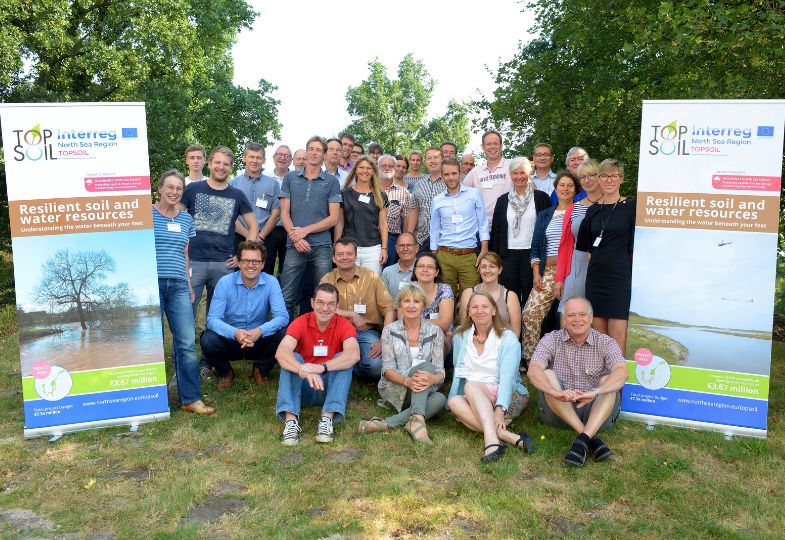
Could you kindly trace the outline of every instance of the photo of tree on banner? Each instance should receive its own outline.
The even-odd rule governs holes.
[[[155,256],[148,244],[139,240],[144,231],[130,231],[122,233],[107,234],[102,233],[16,238],[13,242],[15,253],[30,253],[47,254],[39,268],[17,268],[16,279],[19,302],[17,306],[19,324],[23,375],[29,375],[34,362],[44,361],[74,371],[158,362],[162,356],[161,326],[157,292],[137,283],[137,277],[155,271]]]
[[[774,266],[749,263],[771,258],[776,240],[772,235],[696,230],[638,228],[637,239],[651,248],[636,253],[638,280],[658,286],[634,288],[632,294],[629,339],[630,352],[644,346],[671,364],[694,367],[768,375],[771,368],[768,356],[771,344]],[[674,264],[661,265],[661,255],[667,252]],[[669,302],[661,302],[664,296]]]

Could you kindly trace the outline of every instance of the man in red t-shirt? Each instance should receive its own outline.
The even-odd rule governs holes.
[[[311,303],[313,311],[299,317],[290,324],[276,352],[276,358],[281,368],[276,413],[279,419],[285,423],[281,443],[290,447],[298,444],[301,431],[298,421],[301,407],[322,405],[322,415],[317,427],[316,442],[331,443],[333,439],[333,420],[340,421],[344,418],[352,376],[352,368],[360,359],[360,351],[354,326],[342,316],[335,316],[339,297],[337,287],[324,283],[316,287]]]

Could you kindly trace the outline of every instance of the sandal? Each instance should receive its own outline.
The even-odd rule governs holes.
[[[486,451],[491,448],[496,447],[496,450],[495,450],[489,454],[485,454],[481,459],[481,463],[489,463],[494,462],[498,460],[502,457],[505,452],[507,448],[506,444],[502,443],[493,444],[488,445],[483,449]]]
[[[604,460],[610,457],[613,453],[611,449],[598,437],[595,437],[590,440],[589,444],[589,448],[595,461],[599,462]]]
[[[363,420],[359,422],[358,429],[359,433],[372,433],[380,431],[389,431],[389,426],[386,421],[381,418],[377,417],[373,417],[369,420]]]
[[[514,445],[529,455],[533,452],[533,442],[531,436],[527,432],[523,431],[523,432],[518,433],[519,438]]]
[[[405,428],[415,442],[426,444],[433,444],[433,441],[429,438],[426,425],[424,420],[416,419],[410,416],[410,420],[406,423]]]
[[[585,465],[587,455],[589,450],[587,445],[582,441],[576,438],[564,459],[566,464],[581,467]]]

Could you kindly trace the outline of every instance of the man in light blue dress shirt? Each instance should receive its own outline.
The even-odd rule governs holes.
[[[481,280],[477,270],[479,260],[488,252],[489,226],[483,199],[478,189],[464,186],[460,180],[460,164],[454,157],[442,162],[441,174],[447,190],[434,198],[431,208],[430,231],[430,248],[436,255],[442,270],[442,280],[450,286],[457,298],[464,289],[477,285]],[[479,256],[476,252],[478,235],[481,243]]]
[[[239,271],[222,277],[217,284],[207,317],[207,327],[201,338],[201,347],[204,356],[219,377],[218,389],[229,388],[232,384],[234,376],[230,360],[252,359],[254,363],[252,377],[257,384],[266,384],[268,374],[276,364],[275,353],[284,335],[282,331],[288,325],[289,319],[278,280],[262,271],[266,255],[264,244],[244,240],[238,247]]]

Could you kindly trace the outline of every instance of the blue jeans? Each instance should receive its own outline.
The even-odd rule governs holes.
[[[332,246],[327,244],[322,246],[312,246],[311,251],[307,253],[298,252],[294,247],[287,247],[282,274],[282,291],[286,307],[293,321],[294,315],[294,307],[299,298],[301,291],[307,287],[303,282],[303,275],[307,266],[312,269],[312,284],[315,289],[322,277],[332,270]]]
[[[210,304],[216,284],[220,278],[235,271],[235,269],[228,267],[224,261],[197,261],[191,260],[191,282],[195,295],[193,306],[193,315],[196,316],[202,293],[205,286],[207,287],[206,312],[209,313]]]
[[[172,333],[173,347],[172,355],[176,374],[179,399],[181,404],[187,404],[201,399],[199,365],[196,355],[194,321],[188,285],[186,279],[158,278],[162,330],[164,323],[164,314],[166,315]]]
[[[392,234],[388,233],[388,257],[386,262],[383,267],[384,268],[395,264],[397,255],[396,248],[397,241],[399,234]]]
[[[334,413],[333,422],[339,422],[344,419],[348,395],[352,380],[352,370],[348,369],[329,372],[321,375],[324,386],[324,391],[316,391],[312,389],[306,379],[301,379],[298,374],[282,368],[281,370],[276,408],[276,414],[280,421],[285,421],[285,413],[290,413],[295,415],[299,418],[301,407],[322,406],[322,412],[329,413]],[[304,363],[303,357],[299,353],[295,353],[295,357],[300,363]]]
[[[354,366],[353,370],[356,375],[360,377],[379,380],[381,376],[382,360],[381,356],[374,358],[367,358],[372,345],[380,340],[380,334],[377,330],[369,329],[364,331],[357,331],[356,338],[358,342],[360,350],[360,361]]]

